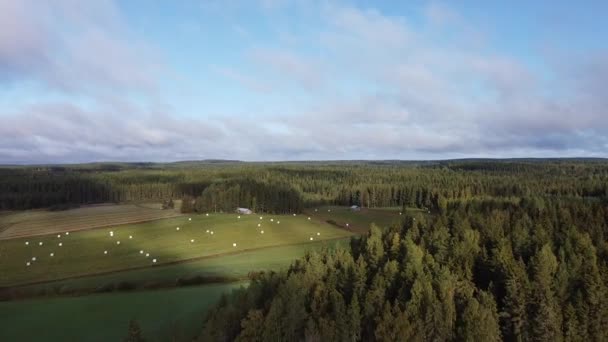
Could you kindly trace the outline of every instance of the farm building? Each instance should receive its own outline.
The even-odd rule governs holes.
[[[247,208],[238,208],[237,207],[236,212],[240,214],[244,214],[248,215],[253,213],[253,211]]]
[[[356,205],[352,205],[350,208],[351,211],[360,211],[361,209],[360,207]]]

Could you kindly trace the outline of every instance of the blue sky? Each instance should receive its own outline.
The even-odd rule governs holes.
[[[602,17],[608,10],[607,2],[525,1],[496,2],[259,0],[155,1],[97,1],[57,0],[51,5],[31,0],[1,0],[0,5],[0,120],[0,163],[28,163],[110,161],[166,161],[214,158],[252,160],[371,159],[433,159],[475,157],[540,157],[585,156],[608,157],[608,102],[603,90],[608,79],[607,25]]]

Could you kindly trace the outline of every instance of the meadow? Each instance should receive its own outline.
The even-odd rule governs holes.
[[[149,222],[88,230],[68,232],[32,237],[26,237],[0,241],[0,274],[4,275],[0,281],[0,286],[14,286],[82,276],[177,263],[192,259],[214,257],[219,255],[236,254],[265,247],[310,243],[314,241],[349,237],[352,233],[319,220],[311,219],[304,215],[245,215],[227,214],[208,214],[176,217]]]
[[[0,331],[0,341],[121,341],[127,335],[129,320],[133,319],[137,320],[147,341],[166,341],[170,340],[189,341],[200,332],[200,325],[207,308],[216,303],[221,295],[246,284],[244,281],[235,283],[215,284],[182,288],[109,294],[99,294],[80,297],[68,297],[19,301],[0,302],[0,320],[2,324]]]
[[[320,252],[325,249],[332,249],[337,247],[349,248],[350,237],[341,239],[314,241],[315,242],[293,245],[269,247],[234,254],[220,255],[216,257],[198,259],[181,263],[156,267],[150,267],[107,274],[82,277],[25,286],[12,290],[14,298],[24,298],[36,296],[49,296],[83,294],[94,292],[121,290],[121,284],[128,284],[131,288],[139,289],[176,286],[180,280],[190,280],[201,276],[204,281],[238,281],[246,279],[250,272],[269,271],[277,271],[288,268],[295,259],[304,256],[306,252],[313,251]]]
[[[143,205],[127,204],[120,205],[106,204],[104,205],[92,205],[74,209],[58,211],[36,210],[6,212],[0,215],[0,239],[7,239],[30,236],[42,235],[70,231],[83,230],[108,226],[157,220],[164,218],[179,216],[179,212],[173,209],[159,210],[160,204],[147,204]]]
[[[143,223],[122,224],[145,212],[176,215],[176,211],[154,209],[154,205],[103,205],[56,212],[36,210],[2,214],[0,221],[11,226],[13,236],[48,233],[0,240],[0,286],[10,287],[15,300],[0,303],[0,318],[7,328],[0,330],[0,340],[34,340],[40,338],[40,331],[44,331],[47,340],[77,340],[96,341],[119,340],[125,336],[129,320],[136,318],[148,340],[157,341],[173,338],[180,341],[189,341],[200,332],[200,323],[207,308],[232,289],[246,284],[250,272],[285,270],[295,260],[309,251],[320,251],[341,246],[348,249],[350,237],[365,230],[369,223],[388,224],[400,218],[395,210],[350,212],[346,207],[324,207],[294,216],[286,215],[195,214],[156,219]],[[328,223],[328,219],[352,222],[354,231]],[[206,284],[184,287],[188,282],[197,279]]]
[[[269,247],[199,259],[181,263],[75,278],[20,287],[21,297],[44,295],[51,297],[0,302],[0,320],[5,323],[6,328],[0,330],[0,341],[35,340],[41,337],[40,332],[44,331],[46,340],[111,341],[120,340],[125,336],[129,319],[136,319],[141,326],[145,337],[150,341],[162,341],[172,339],[179,341],[189,341],[200,332],[200,323],[208,307],[214,304],[221,295],[235,288],[247,285],[247,274],[257,271],[278,271],[286,269],[294,260],[301,257],[308,251],[320,251],[341,246],[347,249],[350,238],[346,237],[339,239],[310,241],[298,244]],[[128,282],[137,289],[149,287],[174,287],[166,289],[109,293],[72,297],[71,294],[116,290],[112,287]],[[174,288],[181,279],[192,279],[196,277],[233,279],[229,282]]]
[[[372,208],[362,208],[358,211],[352,211],[349,207],[341,206],[322,206],[320,207],[306,210],[305,213],[325,222],[334,222],[337,226],[351,230],[352,232],[361,234],[367,232],[372,222],[380,227],[387,227],[400,222],[405,213],[401,207]],[[412,208],[407,208],[406,212],[410,214],[424,214],[423,210]]]

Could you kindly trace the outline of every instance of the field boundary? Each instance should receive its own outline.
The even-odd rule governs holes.
[[[68,280],[79,279],[96,276],[100,276],[145,269],[159,267],[182,264],[190,262],[216,258],[225,256],[242,254],[241,253],[267,249],[279,247],[292,246],[310,244],[310,242],[296,242],[298,243],[293,243],[267,246],[255,248],[249,248],[231,252],[227,252],[203,256],[183,259],[159,264],[158,265],[142,266],[126,268],[118,270],[84,274],[50,280],[13,284],[15,285],[0,286],[0,290],[6,290],[34,285],[49,284],[56,282],[60,282]],[[337,237],[317,241],[320,242],[326,242],[349,238],[353,235],[361,235],[355,233],[350,236]]]
[[[105,228],[113,226],[118,227],[124,225],[135,224],[156,221],[175,218],[184,216],[184,214],[176,213],[176,214],[164,217],[159,218],[155,218],[140,220],[126,221],[115,224],[111,224],[103,223],[96,225],[84,228],[79,228],[64,230],[60,232],[73,232],[91,230]],[[8,237],[0,237],[0,241],[16,239],[50,235],[54,235],[58,233],[56,232],[52,233],[40,233],[28,234],[16,235]]]

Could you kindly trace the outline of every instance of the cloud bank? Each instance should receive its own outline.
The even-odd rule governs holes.
[[[262,1],[259,6],[269,17],[278,18],[272,38],[263,42],[253,41],[241,57],[251,68],[228,64],[212,66],[215,74],[262,101],[280,98],[293,104],[258,117],[254,106],[248,116],[216,112],[193,117],[174,112],[174,98],[164,95],[161,84],[175,73],[164,59],[163,47],[134,32],[118,6],[111,1],[87,2],[60,0],[52,6],[33,1],[0,1],[0,89],[31,87],[49,96],[12,103],[6,99],[0,102],[0,163],[86,162],[103,160],[128,161],[165,161],[212,158],[261,160],[360,159],[432,159],[465,157],[584,156],[608,157],[608,103],[604,88],[608,81],[608,55],[605,50],[586,53],[580,58],[541,56],[545,69],[532,68],[525,60],[492,49],[499,42],[477,30],[456,10],[433,2],[421,9],[423,24],[413,25],[406,17],[386,14],[376,9],[332,2]],[[315,25],[295,25],[284,19],[296,12]],[[232,23],[244,36],[250,36],[245,27]],[[237,12],[240,6],[231,4],[230,9]]]

